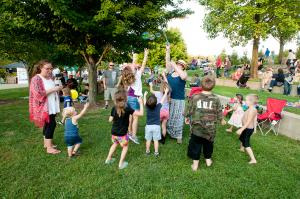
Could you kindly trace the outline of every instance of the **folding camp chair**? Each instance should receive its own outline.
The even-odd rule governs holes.
[[[287,103],[286,100],[281,100],[272,98],[268,98],[267,101],[267,110],[263,113],[259,115],[258,114],[257,120],[258,118],[258,126],[262,134],[262,135],[266,135],[272,130],[276,136],[277,135],[280,127],[280,123],[282,118],[282,113],[283,109]],[[267,129],[266,133],[263,132],[263,129]]]

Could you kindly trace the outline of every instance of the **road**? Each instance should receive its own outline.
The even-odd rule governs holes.
[[[29,86],[25,84],[0,84],[0,90],[10,89],[19,88],[24,88]]]

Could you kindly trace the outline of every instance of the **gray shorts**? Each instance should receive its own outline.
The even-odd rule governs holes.
[[[111,99],[114,100],[114,96],[117,89],[118,88],[106,88],[108,89],[104,90],[104,100],[108,101],[109,100]]]
[[[145,139],[148,141],[157,141],[161,140],[161,130],[160,125],[146,125],[145,130]]]

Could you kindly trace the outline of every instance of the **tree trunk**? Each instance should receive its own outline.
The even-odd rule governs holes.
[[[255,37],[253,40],[253,48],[252,53],[251,70],[251,77],[253,78],[257,78],[258,66],[258,54],[259,42],[260,38],[259,37]]]
[[[285,43],[283,39],[282,38],[281,36],[279,39],[280,46],[279,53],[279,58],[278,56],[279,60],[278,59],[279,63],[277,64],[282,64],[283,58],[283,52]]]
[[[90,56],[88,56],[88,64],[87,62],[88,67],[88,71],[89,89],[89,103],[94,105],[96,104],[97,90],[97,68],[94,59]]]

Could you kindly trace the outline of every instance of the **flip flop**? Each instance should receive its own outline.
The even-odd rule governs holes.
[[[107,160],[106,159],[105,164],[109,165],[115,162],[116,159],[114,158],[109,159],[111,160]]]
[[[47,154],[50,154],[55,155],[61,153],[61,151],[56,149],[54,149],[50,152],[47,151]]]

